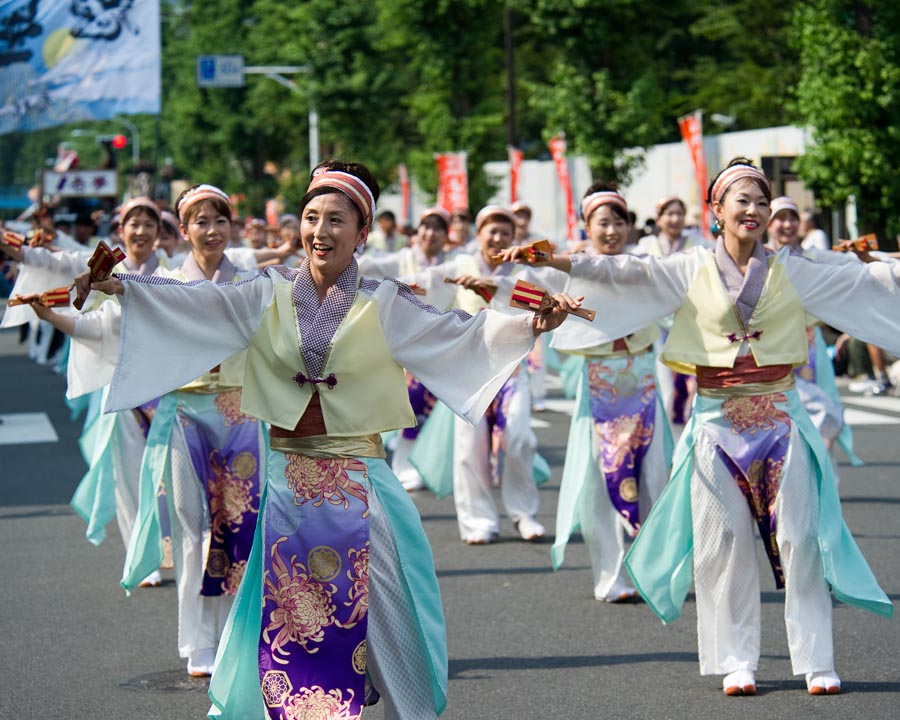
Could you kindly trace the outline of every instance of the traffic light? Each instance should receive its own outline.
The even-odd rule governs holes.
[[[111,144],[115,149],[120,150],[126,147],[128,140],[126,136],[122,134],[118,134],[112,137]]]

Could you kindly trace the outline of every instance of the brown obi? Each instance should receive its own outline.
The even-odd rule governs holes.
[[[696,374],[699,394],[711,397],[725,397],[759,395],[785,391],[794,387],[793,365],[786,364],[758,367],[751,353],[737,358],[733,367],[696,366]]]
[[[379,433],[366,436],[342,437],[329,437],[326,432],[319,394],[314,392],[304,413],[297,425],[292,431],[272,425],[270,429],[271,449],[279,452],[292,453],[314,457],[361,457],[384,458],[385,453]]]
[[[617,352],[628,351],[628,347],[624,339],[625,338],[619,338],[614,341],[613,346],[613,352]]]
[[[289,430],[272,425],[270,431],[270,437],[274,439],[279,438],[294,438],[326,435],[326,430],[319,394],[314,392],[301,418],[293,430]]]

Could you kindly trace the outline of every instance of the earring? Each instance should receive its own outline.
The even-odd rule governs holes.
[[[710,229],[713,234],[720,234],[723,230],[724,226],[724,222],[717,218],[714,222]]]

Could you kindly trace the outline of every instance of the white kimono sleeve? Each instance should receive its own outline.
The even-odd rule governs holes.
[[[407,248],[398,252],[381,254],[375,253],[365,253],[357,258],[358,270],[358,275],[379,279],[390,277],[396,278],[401,275],[402,257],[401,253],[406,252],[410,252]]]
[[[87,262],[91,255],[91,251],[68,251],[52,252],[44,248],[23,247],[24,261],[20,264],[18,274],[11,295],[26,295],[44,292],[56,287],[71,285],[75,276],[87,271]],[[12,327],[25,324],[35,319],[35,315],[29,305],[6,307],[0,328]]]
[[[676,311],[683,303],[693,279],[703,265],[702,253],[706,250],[699,249],[662,258],[624,254],[615,256],[573,255],[570,278],[565,291],[572,297],[584,296],[583,307],[596,311],[596,319],[592,322],[573,316],[554,332],[551,347],[566,351],[583,350],[622,338],[666,317]]]
[[[867,264],[859,263],[824,264],[789,254],[784,259],[788,277],[805,309],[823,322],[855,337],[883,348],[894,354],[900,354],[900,264],[877,262]]]
[[[263,313],[273,300],[273,282],[284,281],[276,273],[274,278],[264,275],[245,283],[216,285],[207,281],[194,284],[160,283],[158,278],[134,279],[123,278],[126,291],[122,299],[121,337],[115,371],[106,408],[107,412],[131,409],[186,384],[248,346],[257,331]]]
[[[473,424],[478,422],[502,386],[534,344],[531,312],[509,317],[488,309],[466,320],[452,312],[440,313],[408,296],[398,294],[396,285],[388,281],[381,284],[374,294],[385,337],[394,359],[416,377],[455,413]]]
[[[95,310],[76,316],[74,329],[72,335],[67,370],[67,398],[74,398],[98,390],[111,382],[115,369],[120,337],[121,305],[113,299],[103,303]]]

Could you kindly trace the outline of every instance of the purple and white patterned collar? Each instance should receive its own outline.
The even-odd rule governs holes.
[[[142,275],[151,275],[159,268],[159,261],[157,256],[154,251],[142,264],[134,263],[128,255],[121,263],[126,268],[129,274]]]
[[[225,284],[233,281],[237,270],[227,257],[223,255],[220,263],[213,276],[209,280],[215,284]],[[187,281],[200,281],[208,279],[202,270],[197,263],[192,253],[187,255],[181,267],[181,272]]]
[[[308,258],[304,258],[293,281],[292,296],[296,314],[299,335],[301,339],[300,348],[309,376],[316,379],[321,376],[333,338],[350,309],[356,296],[358,281],[358,266],[354,258],[329,289],[323,302],[319,304],[318,293],[311,275]]]
[[[742,274],[735,262],[728,253],[724,246],[724,240],[720,237],[717,241],[715,249],[715,260],[721,278],[732,301],[735,305],[746,328],[759,300],[765,284],[768,272],[768,267],[765,250],[761,242],[757,242],[747,265],[746,274]]]

